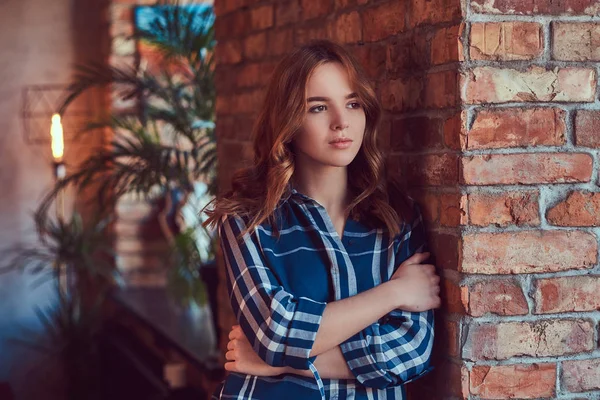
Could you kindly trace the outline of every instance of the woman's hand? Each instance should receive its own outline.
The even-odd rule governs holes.
[[[430,252],[424,253],[416,253],[401,264],[393,275],[390,280],[397,285],[398,289],[396,292],[398,296],[397,303],[399,308],[406,311],[419,312],[440,307],[441,303],[439,295],[440,289],[439,284],[440,280],[439,276],[435,274],[435,266],[430,264],[420,264],[429,258]]]
[[[288,368],[284,367],[273,367],[264,362],[254,351],[248,340],[239,325],[234,325],[229,334],[229,342],[227,346],[228,351],[225,356],[229,362],[224,363],[227,371],[237,372],[250,375],[259,376],[274,376],[288,372]]]

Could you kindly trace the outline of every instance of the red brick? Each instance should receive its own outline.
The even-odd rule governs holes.
[[[410,192],[410,196],[414,198],[418,203],[420,207],[420,210],[425,221],[430,222],[435,222],[439,219],[440,198],[439,194],[433,192],[421,190],[417,191],[412,189]]]
[[[444,353],[451,357],[459,357],[460,341],[460,324],[456,321],[445,320],[443,325],[444,333],[440,336],[436,336],[436,339],[441,342],[442,346],[438,345]]]
[[[139,237],[126,238],[121,237],[116,242],[115,246],[116,252],[120,255],[143,255],[168,254],[170,247],[168,243],[164,239],[146,240]]]
[[[328,26],[323,24],[313,26],[296,28],[295,39],[295,45],[299,46],[304,44],[314,39],[324,39],[328,37]]]
[[[405,19],[407,2],[403,1],[387,2],[379,6],[368,8],[362,12],[363,20],[363,38],[367,42],[377,41],[401,32],[405,30]]]
[[[112,24],[121,22],[126,23],[128,22],[131,23],[133,22],[133,11],[134,7],[127,5],[118,4],[110,6],[110,20]]]
[[[546,363],[534,364],[521,364],[505,365],[483,366],[474,366],[470,375],[470,382],[471,394],[477,396],[482,399],[502,399],[517,398],[521,399],[542,398],[547,398],[554,397],[556,392],[556,375],[557,371],[556,364]]]
[[[525,226],[538,226],[540,223],[538,201],[538,192],[530,191],[506,192],[504,191],[500,193],[472,193],[468,195],[468,206],[469,224],[477,226],[484,226],[493,225],[505,227],[510,225]]]
[[[381,149],[384,154],[384,159],[389,158],[390,149],[391,122],[388,115],[383,115],[379,124],[377,131],[377,144],[379,149]]]
[[[116,210],[119,222],[123,222],[142,221],[151,217],[153,211],[153,207],[149,204],[144,202],[131,200],[121,199],[117,203]]]
[[[416,0],[411,3],[409,14],[409,24],[410,28],[414,28],[415,26],[424,24],[433,25],[445,22],[456,21],[461,18],[461,2],[454,0]]]
[[[456,154],[444,153],[440,154],[433,154],[414,156],[401,156],[409,159],[407,175],[410,183],[419,186],[429,186],[452,185],[456,185],[458,181],[458,160]]]
[[[301,0],[302,15],[304,20],[320,17],[326,16],[332,12],[332,5],[331,1],[323,1],[305,0]]]
[[[119,56],[112,54],[111,54],[109,58],[109,64],[112,66],[120,68],[134,68],[136,64],[136,57],[134,56]]]
[[[277,63],[276,59],[275,61],[265,61],[261,63],[261,70],[260,74],[261,84],[266,86],[270,80],[272,74],[277,64]]]
[[[250,87],[259,85],[261,81],[261,63],[248,63],[243,65],[241,70],[236,74],[237,84],[238,87]]]
[[[214,30],[215,28],[215,35],[219,40],[227,39],[244,35],[250,30],[250,13],[246,11],[238,11],[215,19]]]
[[[600,193],[590,192],[571,192],[566,199],[550,209],[547,214],[547,219],[551,224],[561,226],[600,226]]]
[[[559,146],[565,143],[566,124],[565,120],[566,114],[564,110],[548,108],[522,109],[509,108],[509,109],[483,110],[476,114],[472,129],[467,133],[466,149],[501,148],[542,145],[547,146]]]
[[[480,155],[462,158],[462,162],[464,183],[472,185],[522,184],[583,182],[588,182],[591,177],[593,166],[593,160],[589,154],[568,153],[523,153],[521,154],[510,154]]]
[[[595,347],[594,338],[594,325],[592,321],[580,319],[576,320],[567,319],[561,320],[550,319],[533,322],[499,322],[479,324],[474,324],[469,327],[465,344],[463,350],[463,357],[469,360],[503,360],[518,356],[543,357],[568,355],[591,351]]]
[[[446,278],[442,274],[440,283],[441,289],[442,308],[445,313],[454,313],[463,315],[466,311],[464,307],[464,303],[462,300],[462,295],[461,288],[451,279]]]
[[[396,78],[400,75],[417,70],[424,70],[428,69],[430,65],[429,44],[425,35],[414,33],[408,34],[404,34],[399,37],[394,37],[389,40],[389,44],[386,43],[387,50],[386,65],[387,77],[392,79]]]
[[[124,278],[129,283],[128,277],[132,274],[146,275],[144,278],[148,279],[148,275],[159,275],[161,270],[164,271],[165,267],[165,255],[130,254],[118,255],[116,261],[119,271],[125,275]]]
[[[442,149],[443,145],[441,136],[442,120],[435,118],[431,118],[424,116],[396,119],[392,119],[392,134],[390,138],[391,151],[410,151],[419,150]]]
[[[394,111],[403,111],[412,110],[421,106],[422,104],[423,81],[418,78],[407,78],[405,79],[394,79],[387,81],[385,85],[382,85],[381,96],[382,105],[385,110]]]
[[[561,386],[565,388],[570,392],[584,392],[596,390],[600,390],[600,358],[593,359],[565,361],[562,363]]]
[[[596,23],[561,23],[553,22],[552,27],[553,40],[552,43],[552,57],[557,60],[572,61],[596,61],[600,60],[600,26]]]
[[[214,3],[215,16],[219,17],[230,12],[238,9],[246,5],[246,0],[219,0]]]
[[[217,96],[228,95],[238,90],[237,84],[236,80],[230,78],[240,72],[241,65],[227,64],[221,64],[214,70],[214,78],[216,90],[219,95]]]
[[[252,9],[250,12],[250,25],[253,30],[260,30],[268,28],[272,26],[273,22],[274,14],[272,5],[265,5]]]
[[[237,40],[229,40],[227,41],[218,41],[216,49],[216,57],[219,64],[234,64],[239,63],[242,59],[242,47],[241,43]]]
[[[158,3],[158,0],[113,0],[113,3],[120,4],[143,5],[154,5]]]
[[[459,102],[459,87],[458,72],[453,70],[452,70],[428,74],[426,82],[424,106],[427,107],[440,108],[455,107]]]
[[[257,112],[262,104],[264,91],[264,88],[260,88],[254,90],[250,92],[239,93],[235,95],[234,100],[233,112],[237,114],[238,113],[252,113]]]
[[[343,43],[355,43],[362,40],[361,25],[360,14],[354,10],[353,12],[339,15],[329,26],[329,37],[338,42]]]
[[[249,59],[254,60],[262,58],[266,55],[267,43],[267,37],[265,32],[261,32],[256,34],[248,36],[244,40],[244,55]]]
[[[577,15],[581,14],[594,15],[598,14],[598,8],[596,0],[563,0],[559,1],[551,0],[538,0],[534,2],[519,0],[474,0],[470,3],[474,11],[480,13],[507,14],[536,15],[546,14],[555,15]]]
[[[336,10],[346,8],[352,5],[355,5],[355,1],[353,0],[335,0],[335,6]]]
[[[219,140],[224,139],[236,140],[249,142],[252,129],[253,118],[242,115],[235,114],[232,116],[229,115],[225,116],[221,116],[217,125],[219,129]]]
[[[435,265],[440,268],[451,270],[458,270],[459,260],[459,251],[461,247],[461,238],[454,234],[447,233],[431,232],[429,235],[429,240],[431,251],[435,256]]]
[[[128,37],[133,35],[134,31],[134,26],[133,21],[122,21],[118,22],[110,24],[110,36],[113,37],[120,36],[124,36]]]
[[[269,54],[277,56],[286,54],[292,49],[294,45],[294,41],[293,30],[290,28],[286,29],[278,30],[270,30],[268,33],[268,48]]]
[[[235,112],[233,108],[234,104],[234,96],[229,96],[219,95],[216,99],[215,106],[217,114],[222,115],[230,114]]]
[[[598,148],[600,147],[600,111],[584,110],[579,110],[576,112],[575,125],[575,145],[580,146]]]
[[[445,226],[456,227],[460,225],[465,225],[467,221],[467,212],[466,195],[459,193],[443,193],[440,197],[440,225]]]
[[[528,305],[521,287],[519,283],[513,280],[501,279],[487,280],[481,281],[464,288],[466,305],[469,315],[476,317],[480,317],[488,313],[500,315],[526,315],[529,311]]]
[[[596,90],[596,75],[595,70],[587,68],[557,68],[550,70],[537,66],[532,66],[525,71],[519,71],[514,69],[489,67],[476,67],[464,78],[466,87],[466,99],[469,104],[488,103],[525,102],[551,101],[558,102],[593,102]]]
[[[441,400],[450,398],[463,400],[469,398],[469,372],[466,367],[447,359],[434,360],[435,369],[429,374],[422,378],[418,379],[409,385],[406,385],[407,391],[407,399],[430,400]]]
[[[488,23],[472,23],[470,32],[471,36],[470,58],[474,60],[530,60],[541,55],[543,51],[543,33],[541,24],[529,22],[492,22]]]
[[[141,224],[135,223],[129,223],[119,220],[117,220],[114,225],[114,232],[117,238],[117,240],[121,240],[123,238],[136,237],[141,233],[142,229]]]
[[[275,21],[277,26],[281,26],[296,22],[299,18],[301,13],[301,9],[298,0],[290,0],[286,1],[278,1],[276,4],[276,10]]]
[[[438,65],[453,62],[457,62],[462,60],[462,44],[460,40],[464,25],[461,24],[445,28],[442,28],[437,31],[431,41],[431,65]]]
[[[449,149],[456,150],[460,150],[466,147],[464,144],[466,139],[467,121],[468,116],[466,111],[462,111],[453,115],[446,119],[443,125],[443,131],[444,143]]]
[[[377,43],[367,43],[369,44],[358,45],[353,48],[355,57],[359,61],[369,78],[375,81],[381,79],[385,71],[386,55],[387,46],[385,44]]]
[[[249,146],[248,143],[233,141],[226,141],[224,140],[219,143],[219,150],[218,148],[219,155],[219,159],[224,159],[230,161],[229,167],[234,170],[252,161],[252,146]],[[229,176],[229,181],[231,178]]]
[[[574,276],[544,279],[540,279],[535,282],[535,313],[540,314],[549,313],[568,312],[591,311],[600,310],[600,276]]]
[[[540,273],[562,271],[573,269],[580,269],[593,268],[597,261],[597,244],[596,237],[591,233],[580,231],[528,231],[493,233],[467,233],[463,237],[462,271],[467,273],[490,274],[511,274]]]

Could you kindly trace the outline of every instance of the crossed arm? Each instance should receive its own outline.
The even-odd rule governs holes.
[[[418,313],[398,310],[392,291],[396,288],[387,282],[354,296],[326,304],[301,297],[295,297],[283,289],[263,261],[259,248],[250,235],[246,235],[241,246],[234,238],[246,227],[239,217],[230,216],[222,222],[221,242],[227,265],[229,290],[233,309],[240,324],[241,330],[258,357],[268,365],[281,371],[310,376],[309,365],[313,363],[323,378],[354,378],[366,386],[382,388],[407,382],[427,371],[433,338],[433,314],[431,310]]]

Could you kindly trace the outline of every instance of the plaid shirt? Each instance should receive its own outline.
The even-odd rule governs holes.
[[[260,377],[231,372],[214,393],[213,399],[273,400],[364,399],[406,399],[404,384],[424,375],[434,368],[430,366],[434,326],[433,311],[417,312],[395,310],[338,345],[356,379],[321,379],[314,363],[316,356],[309,357],[326,304],[370,289],[388,280],[399,265],[414,253],[425,251],[426,243],[421,215],[415,205],[417,216],[412,224],[403,223],[400,234],[391,239],[386,228],[370,229],[349,217],[341,239],[325,208],[314,200],[292,189],[290,195],[280,202],[276,210],[281,212],[280,239],[276,239],[268,223],[262,224],[245,236],[240,244],[235,238],[248,223],[238,216],[224,216],[220,230],[221,244],[227,268],[227,284],[232,306],[240,326],[256,352],[267,364],[278,367],[286,366],[312,371],[313,378],[286,373],[275,377]]]

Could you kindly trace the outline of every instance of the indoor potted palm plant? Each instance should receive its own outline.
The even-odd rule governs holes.
[[[92,121],[82,134],[89,134],[99,127],[110,127],[115,131],[110,146],[100,147],[79,165],[68,169],[67,177],[58,181],[42,202],[34,216],[41,245],[37,247],[18,249],[5,268],[27,270],[39,275],[41,280],[49,280],[56,288],[57,300],[52,307],[39,307],[38,314],[54,343],[42,348],[35,340],[13,339],[18,342],[61,356],[68,384],[67,392],[72,399],[94,399],[96,384],[96,336],[102,324],[100,310],[110,288],[122,281],[114,267],[114,255],[106,227],[114,219],[116,202],[125,194],[135,193],[148,201],[162,195],[165,205],[161,213],[163,233],[171,245],[171,269],[169,273],[169,287],[180,303],[187,305],[204,303],[207,297],[203,283],[198,274],[198,267],[214,256],[214,240],[198,221],[186,219],[184,211],[192,209],[195,197],[212,196],[216,193],[216,159],[214,125],[213,55],[214,51],[213,16],[211,9],[185,7],[173,2],[156,9],[157,18],[146,28],[135,34],[160,50],[165,62],[153,71],[143,68],[121,68],[91,64],[80,67],[61,111],[65,110],[73,100],[91,87],[118,84],[122,98],[139,97],[141,106],[136,114],[128,115],[113,115],[108,120]],[[99,222],[84,224],[76,211],[70,220],[53,219],[51,215],[57,196],[69,186],[79,191],[97,191]],[[203,236],[209,245],[205,248],[198,244]],[[204,189],[198,191],[198,182],[204,182]],[[172,217],[175,224],[167,222]]]
[[[114,133],[111,146],[100,148],[59,182],[42,204],[41,209],[47,209],[57,194],[67,186],[74,186],[80,189],[90,186],[99,187],[100,208],[108,215],[114,214],[114,205],[122,195],[133,193],[150,202],[161,196],[163,206],[157,217],[162,231],[171,248],[168,277],[168,286],[178,302],[187,305],[205,302],[203,283],[198,274],[199,266],[214,258],[214,242],[212,234],[205,229],[197,218],[186,218],[183,211],[216,194],[216,151],[214,126],[215,94],[213,79],[214,67],[213,57],[215,41],[213,31],[214,16],[210,8],[193,6],[181,6],[175,3],[155,8],[155,17],[147,26],[136,33],[137,37],[153,46],[160,54],[158,65],[127,68],[91,64],[80,67],[62,109],[66,109],[73,100],[91,87],[115,84],[119,87],[119,96],[125,99],[135,97],[140,100],[138,112],[128,115],[112,115],[109,120],[93,121],[82,134],[88,134],[101,127],[111,127]]]

